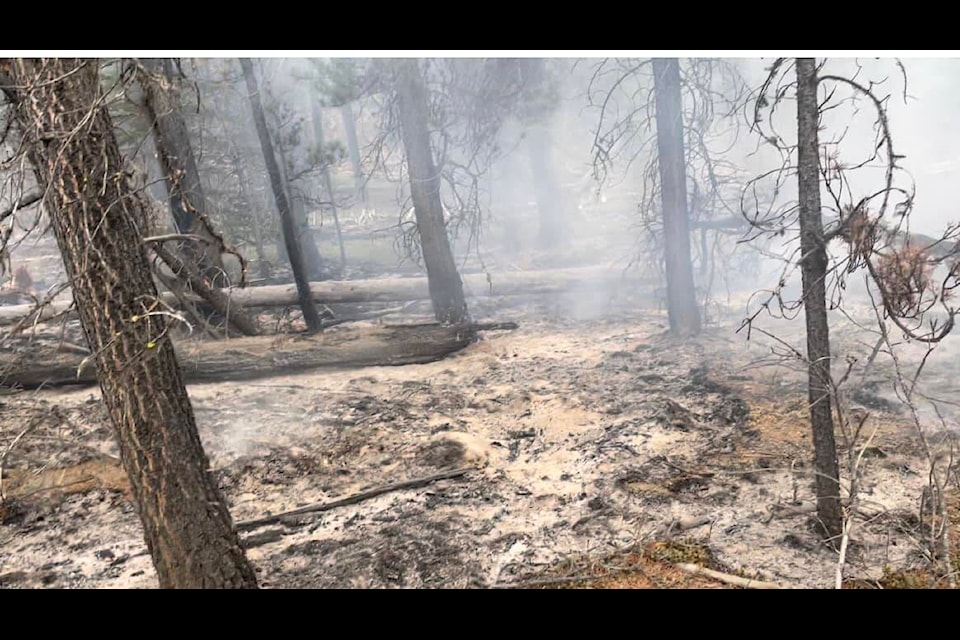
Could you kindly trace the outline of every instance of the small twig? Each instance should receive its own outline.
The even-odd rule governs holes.
[[[0,212],[0,221],[15,213],[19,210],[30,206],[38,202],[43,199],[43,192],[36,192],[29,195],[21,197],[18,201],[11,206]]]
[[[546,587],[565,584],[596,581],[611,577],[605,574],[603,575],[577,575],[553,578],[535,579],[510,583],[499,583],[495,584],[490,588],[499,589],[518,589],[534,587]]]
[[[322,320],[322,327],[327,328],[346,323],[374,319],[397,313],[401,313],[418,303],[414,301],[398,307],[393,307],[376,311],[371,311],[359,313],[352,316],[339,318],[325,319]]]
[[[741,577],[716,571],[692,564],[681,563],[674,565],[682,570],[697,575],[703,575],[727,584],[752,589],[784,589],[784,587],[775,583]]]
[[[711,478],[716,474],[712,472],[700,472],[686,469],[670,461],[668,458],[664,457],[664,462],[669,466],[681,472],[686,475],[691,476],[696,476],[704,478]]]
[[[474,323],[469,325],[469,328],[479,331],[512,330],[517,330],[520,326],[515,322],[490,322],[488,323]]]
[[[803,505],[798,507],[779,503],[769,506],[770,515],[765,519],[764,523],[768,523],[776,517],[791,517],[810,514],[816,511],[816,504]]]
[[[194,234],[188,234],[173,233],[144,237],[141,241],[145,244],[162,242],[172,240],[187,240],[199,242],[201,243],[212,244],[213,240]]]
[[[696,518],[683,518],[675,519],[661,526],[657,533],[657,537],[670,538],[674,535],[679,533],[688,531],[708,524],[712,524],[713,519],[706,516]]]
[[[841,531],[841,537],[838,560],[835,575],[835,589],[842,589],[844,572],[851,531],[853,527],[853,513],[857,508],[858,488],[858,480],[860,476],[860,469],[865,454],[870,447],[879,429],[879,424],[875,424],[873,429],[866,441],[850,464],[849,472],[851,477],[850,484],[849,507],[846,512]],[[869,414],[865,414],[859,421],[855,433],[859,433]],[[834,396],[837,397],[837,391],[834,387]],[[837,405],[839,413],[840,403],[838,399]]]
[[[0,458],[0,503],[5,502],[5,496],[3,490],[3,482],[2,480],[5,461],[9,454],[22,438],[30,431],[40,424],[40,419],[35,419],[30,424],[19,433],[5,450]]]
[[[285,519],[295,516],[328,511],[338,507],[355,504],[384,494],[389,492],[425,486],[440,480],[459,477],[475,469],[474,467],[466,467],[419,478],[390,484],[359,492],[330,502],[320,503],[283,512],[274,515],[261,518],[243,521],[236,523],[236,531],[249,531],[265,525],[284,523]]]
[[[948,504],[946,499],[941,499],[941,516],[943,523],[943,532],[941,536],[943,550],[942,555],[945,565],[948,584],[951,589],[957,589],[957,572],[953,570],[951,559],[951,544],[949,512]]]
[[[852,524],[852,515],[848,514],[843,523],[840,547],[839,552],[839,557],[836,568],[835,579],[835,589],[842,589],[843,583],[843,578],[847,552]]]

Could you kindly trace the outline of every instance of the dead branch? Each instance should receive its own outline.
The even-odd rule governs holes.
[[[440,480],[456,478],[476,469],[472,467],[465,467],[428,476],[389,484],[359,492],[330,502],[319,503],[279,513],[271,516],[239,522],[235,524],[237,531],[249,531],[263,526],[275,524],[283,524],[289,526],[300,526],[304,522],[294,522],[289,519],[304,515],[324,512],[343,506],[352,505],[390,492],[426,486]]]
[[[28,207],[42,200],[43,196],[43,192],[38,192],[23,197],[15,203],[1,212],[0,213],[0,220],[4,219],[21,209]]]
[[[579,575],[550,578],[534,579],[509,583],[496,583],[490,588],[499,589],[518,589],[555,586],[565,584],[571,584],[588,582],[592,582],[608,578],[611,576],[605,575]]]
[[[321,324],[322,328],[328,328],[346,323],[382,318],[388,315],[405,312],[413,306],[417,304],[417,301],[413,301],[398,307],[393,307],[376,311],[363,312],[350,316],[338,318],[323,318]]]
[[[696,518],[687,517],[675,519],[661,526],[655,534],[657,538],[664,538],[669,539],[675,535],[684,532],[712,523],[713,519],[706,516]]]
[[[211,244],[214,242],[210,239],[196,234],[170,233],[159,235],[144,237],[142,241],[144,244],[155,243],[160,243],[171,240],[191,241],[200,243]]]
[[[192,317],[198,326],[202,326],[207,334],[212,338],[218,340],[226,337],[226,331],[221,332],[209,322],[205,316],[197,307],[194,301],[189,298],[186,293],[186,288],[183,282],[174,276],[164,273],[162,269],[156,268],[153,273],[161,283],[168,288],[170,292],[178,298],[178,302],[188,316]]]
[[[745,578],[708,569],[697,565],[684,563],[678,563],[675,566],[682,570],[695,575],[703,575],[727,584],[744,588],[753,589],[784,589],[784,587],[775,583],[752,579]]]
[[[208,303],[231,324],[247,336],[255,336],[259,334],[259,329],[254,319],[246,313],[242,307],[234,301],[231,305],[230,297],[221,290],[212,288],[196,269],[184,262],[179,256],[168,250],[162,244],[158,244],[152,248],[156,253],[174,272],[187,281],[195,292]]]
[[[36,418],[16,436],[0,457],[0,505],[5,501],[5,496],[3,492],[3,485],[2,481],[5,461],[10,453],[23,437],[32,430],[38,426],[41,422],[40,418]]]

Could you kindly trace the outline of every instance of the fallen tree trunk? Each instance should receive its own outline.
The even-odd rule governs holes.
[[[334,331],[309,336],[296,334],[236,338],[224,341],[184,342],[175,345],[179,362],[187,382],[246,380],[293,373],[318,368],[345,368],[415,364],[437,361],[471,343],[482,326],[451,327],[431,324],[390,326]],[[55,345],[28,342],[19,350],[0,352],[0,386],[32,389],[52,386],[97,384],[96,371],[87,355],[58,351]]]
[[[575,268],[537,271],[507,272],[486,274],[470,274],[462,276],[466,296],[532,295],[559,293],[580,289],[594,289],[622,284],[637,284],[636,276],[626,277],[621,269],[604,267]],[[310,283],[311,294],[317,302],[326,304],[372,302],[391,302],[429,299],[428,280],[419,278],[389,278],[346,281],[326,281]],[[288,284],[221,290],[228,294],[227,303],[238,304],[244,308],[292,305],[297,303],[296,285]],[[12,324],[33,311],[33,305],[0,306],[0,326]],[[43,309],[39,322],[51,318],[69,308],[71,303],[69,299],[54,301]],[[177,305],[176,296],[165,294],[160,297],[166,304]]]
[[[462,276],[466,296],[528,295],[559,293],[578,287],[595,287],[622,278],[622,272],[604,267],[518,272],[510,272],[490,274],[470,274]],[[328,281],[311,283],[311,293],[318,302],[335,303],[384,302],[430,299],[427,278],[384,278],[352,281]],[[230,300],[245,307],[277,306],[296,303],[296,286],[289,284],[230,290]]]

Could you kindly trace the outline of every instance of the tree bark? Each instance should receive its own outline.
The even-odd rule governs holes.
[[[274,152],[261,102],[258,88],[251,61],[241,57],[240,62],[248,90],[252,113],[282,225],[285,245],[291,265],[298,294],[298,303],[302,310],[308,330],[312,332],[320,330],[321,320],[315,304],[310,294],[308,278],[305,271],[303,256],[291,210],[284,190],[284,186]]]
[[[701,329],[701,317],[696,301],[691,254],[687,201],[681,87],[678,60],[655,58],[653,62],[659,171],[661,183],[669,324],[672,334],[683,336],[697,335]]]
[[[147,216],[127,181],[122,160],[99,83],[97,60],[57,59],[9,59],[0,61],[0,84],[13,105],[27,143],[27,153],[40,182],[46,187],[45,204],[74,291],[83,331],[94,355],[103,396],[120,448],[161,588],[256,588],[255,572],[245,557],[229,513],[209,468],[169,334],[168,320],[155,303],[157,294],[140,240]]]
[[[455,264],[446,228],[440,194],[441,176],[433,158],[429,129],[429,105],[427,92],[417,59],[405,59],[397,62],[397,75],[401,133],[406,156],[408,175],[421,249],[428,277],[430,293],[436,319],[442,323],[458,324],[469,321],[461,280]]]
[[[201,236],[209,241],[185,243],[182,252],[187,263],[197,264],[201,274],[210,280],[213,286],[227,285],[219,242],[205,222],[205,202],[198,168],[183,115],[180,109],[178,86],[173,77],[174,73],[169,59],[141,59],[137,77],[145,93],[145,106],[151,122],[159,162],[164,175],[170,207],[177,228],[181,233]]]
[[[843,518],[840,499],[839,472],[832,413],[832,394],[831,357],[826,302],[825,282],[828,266],[821,214],[818,129],[820,113],[817,98],[818,83],[815,59],[799,57],[796,61],[797,83],[799,221],[800,225],[802,285],[806,327],[808,366],[808,390],[815,454],[817,514],[827,536],[837,543],[842,533]]]

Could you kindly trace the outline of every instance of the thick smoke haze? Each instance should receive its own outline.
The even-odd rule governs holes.
[[[616,73],[599,73],[603,58],[548,59],[547,66],[556,86],[537,124],[545,130],[550,167],[560,188],[557,209],[571,220],[564,241],[575,244],[591,234],[598,236],[604,261],[642,263],[644,217],[657,218],[659,205],[649,191],[645,169],[655,157],[655,145],[649,145],[652,111],[640,108],[651,82],[648,70],[622,81]],[[344,61],[270,57],[258,62],[262,93],[294,199],[315,233],[325,258],[334,258],[330,203],[337,204],[346,225],[376,230],[382,240],[396,235],[391,225],[410,223],[409,191],[402,173],[402,152],[396,136],[384,135],[387,91],[367,81],[354,89],[359,98],[351,101],[364,173],[370,187],[367,201],[359,203],[342,110],[326,96],[317,80],[321,67]],[[273,203],[235,59],[190,59],[182,62],[184,113],[192,133],[210,205],[228,240],[240,248],[247,258],[276,261],[282,251]],[[960,60],[911,58],[902,60],[841,58],[828,60],[821,73],[845,74],[876,90],[888,111],[889,125],[903,171],[897,184],[916,191],[910,230],[934,237],[960,217],[952,190],[960,172],[960,127],[951,123],[960,97],[952,79],[960,77]],[[537,200],[529,155],[529,124],[508,108],[498,128],[472,204],[481,223],[460,233],[455,247],[461,262],[479,251],[493,267],[511,263],[510,251],[537,250]],[[779,166],[781,155],[750,129],[750,109],[742,108],[726,120],[717,113],[710,150],[724,162],[730,182],[723,205],[693,215],[713,219],[739,217],[738,191],[752,178]],[[864,98],[824,113],[822,142],[837,138],[836,159],[848,165],[863,161],[875,147],[877,122]],[[153,196],[163,202],[164,190],[151,136],[132,118],[122,119],[128,155],[143,168]],[[774,59],[722,59],[739,73],[744,96],[758,92]],[[598,133],[604,121],[629,116],[631,132],[611,148],[607,163],[598,163]],[[852,202],[883,185],[883,163],[874,162],[848,175]],[[796,138],[795,103],[786,100],[771,123],[787,145]],[[795,199],[795,180],[784,180],[776,197],[776,210],[789,208]],[[312,105],[318,98],[326,102],[321,110],[324,148],[318,149]],[[330,164],[334,194],[326,193],[317,161],[323,155]],[[139,97],[134,86],[113,110],[131,114]],[[774,285],[780,265],[765,258],[762,284]],[[787,237],[763,247],[774,254],[791,255],[792,245]],[[28,211],[13,226],[14,241],[32,225]],[[481,60],[457,59],[456,70],[484,68]],[[8,206],[16,183],[7,179],[1,199]],[[473,97],[477,111],[490,107],[482,90]],[[557,261],[577,264],[577,258],[554,249]],[[731,242],[730,251],[749,252],[751,248]],[[718,91],[734,86],[716,76]],[[603,99],[615,87],[622,93],[614,100]],[[453,210],[455,201],[447,191],[444,203]],[[406,256],[399,243],[395,251],[398,262]],[[360,60],[357,67],[366,68],[370,60]],[[442,59],[432,67],[443,69]]]

